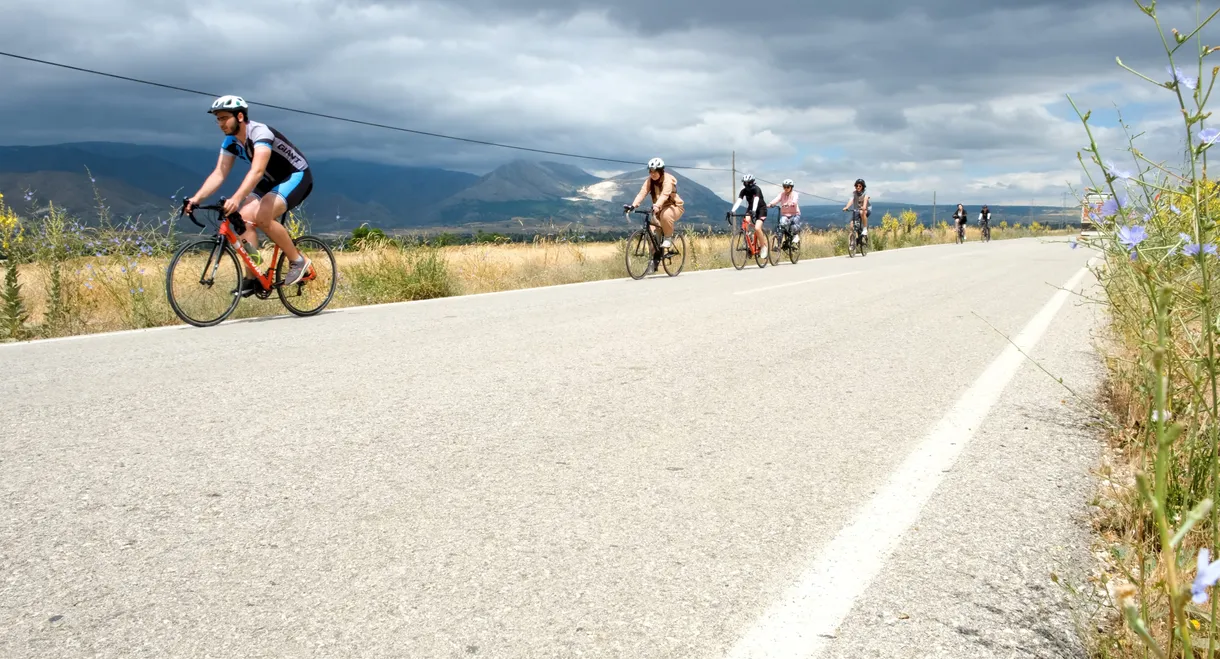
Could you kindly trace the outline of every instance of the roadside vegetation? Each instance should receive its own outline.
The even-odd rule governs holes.
[[[99,194],[94,217],[88,224],[59,210],[53,202],[41,203],[30,190],[25,200],[41,210],[33,216],[20,216],[0,199],[0,341],[24,340],[181,324],[167,303],[164,284],[165,268],[180,241],[195,234],[175,230],[176,209],[168,208],[161,217],[113,219]],[[389,236],[380,229],[364,226],[335,243],[339,283],[330,309],[625,277],[623,241],[583,241],[576,232],[559,230],[529,243],[509,242],[491,234],[473,244],[453,245],[447,236],[430,241]],[[953,242],[953,230],[945,223],[930,229],[918,223],[914,211],[894,217],[887,214],[870,235],[872,251]],[[685,272],[730,267],[728,234],[688,231]],[[846,254],[847,236],[843,230],[804,231],[801,259],[824,258]],[[992,229],[993,239],[1065,234],[1039,225],[1001,224]],[[275,297],[268,301],[243,299],[232,319],[285,313]],[[308,232],[308,217],[294,212],[287,227],[294,236]],[[967,228],[968,240],[979,240],[978,228]],[[264,241],[263,254],[269,257],[272,244]]]
[[[1079,157],[1091,183],[1085,193],[1109,195],[1095,216],[1100,232],[1082,241],[1103,255],[1096,272],[1109,321],[1101,346],[1108,373],[1103,411],[1110,441],[1110,456],[1101,469],[1101,490],[1093,503],[1101,566],[1089,583],[1063,583],[1092,606],[1082,607],[1085,634],[1094,657],[1214,657],[1220,645],[1215,622],[1218,608],[1212,588],[1220,574],[1220,561],[1214,561],[1220,542],[1218,455],[1220,448],[1217,345],[1220,320],[1215,295],[1220,264],[1216,254],[1217,184],[1206,177],[1207,157],[1220,132],[1207,126],[1206,105],[1219,70],[1205,65],[1205,59],[1218,49],[1202,45],[1194,36],[1212,17],[1203,18],[1195,30],[1164,30],[1153,2],[1145,5],[1136,0],[1136,8],[1160,37],[1168,60],[1162,70],[1139,72],[1117,63],[1178,103],[1183,156],[1176,167],[1148,158],[1128,131],[1126,156],[1112,159],[1101,150],[1090,112],[1077,108],[1088,144]]]

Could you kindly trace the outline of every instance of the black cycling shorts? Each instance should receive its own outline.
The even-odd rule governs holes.
[[[292,210],[305,200],[312,190],[313,184],[311,170],[307,168],[302,171],[296,172],[288,178],[278,183],[264,179],[260,180],[253,193],[261,199],[268,193],[273,193],[284,199],[287,205],[287,210]]]

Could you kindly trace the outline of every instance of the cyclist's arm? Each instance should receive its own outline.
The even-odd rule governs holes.
[[[234,199],[242,200],[252,193],[259,181],[263,177],[272,152],[270,144],[263,142],[257,142],[255,146],[250,168],[240,187],[233,195]]]
[[[782,192],[779,196],[778,194],[777,197],[770,202],[768,203],[768,207],[774,207],[779,204],[780,200],[782,196]]]
[[[218,157],[217,165],[214,170],[207,178],[201,187],[191,199],[197,203],[210,196],[215,193],[223,183],[232,169],[236,157],[227,151],[222,150]]]
[[[743,197],[739,196],[731,209],[730,213],[735,213],[740,206],[742,202]]]
[[[634,200],[631,205],[634,208],[638,208],[647,194],[649,189],[650,181],[649,177],[646,176],[642,187],[636,198]]]

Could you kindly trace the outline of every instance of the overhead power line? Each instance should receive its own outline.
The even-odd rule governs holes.
[[[629,165],[640,166],[641,162],[582,154],[577,154],[519,146],[442,134],[332,115],[256,101],[248,101],[253,105],[349,123],[420,135],[481,145],[549,155]],[[76,71],[111,78],[214,98],[220,95],[213,93],[131,77],[0,51],[0,55],[12,58]],[[724,172],[731,169],[678,165],[667,165],[672,169]]]
[[[284,106],[256,101],[250,101],[253,105],[343,122],[401,132],[486,146],[557,156],[627,165],[639,166],[640,162],[583,154],[576,154],[507,144],[430,132],[344,117]],[[11,58],[124,81],[214,98],[219,94],[111,73],[0,51],[0,55]],[[667,169],[716,172],[735,171],[728,168],[704,167],[667,164]],[[795,190],[801,194],[836,203],[838,200],[799,190]],[[760,182],[778,186],[779,184],[759,178]]]

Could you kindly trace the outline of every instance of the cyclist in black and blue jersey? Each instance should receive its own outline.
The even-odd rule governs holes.
[[[310,260],[296,249],[288,232],[277,220],[280,216],[298,206],[310,193],[313,187],[312,176],[306,158],[283,134],[265,124],[249,120],[249,106],[241,97],[228,95],[215,100],[210,109],[225,136],[215,169],[196,194],[186,200],[186,213],[191,211],[221,186],[231,171],[236,158],[249,162],[250,170],[232,197],[226,200],[223,211],[226,215],[239,212],[248,227],[241,237],[247,244],[247,250],[253,255],[257,254],[257,230],[261,229],[284,253],[289,261],[289,268],[283,275],[283,285],[288,286],[299,282],[311,266]],[[255,279],[248,277],[243,281],[242,294],[249,295],[260,287]]]

